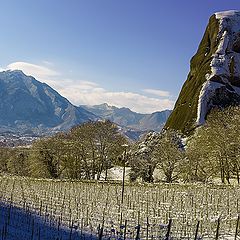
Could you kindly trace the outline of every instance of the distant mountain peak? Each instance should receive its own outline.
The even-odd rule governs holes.
[[[3,71],[0,73],[10,74],[13,75],[24,76],[28,77],[27,76],[22,70],[9,70],[11,69]]]
[[[98,105],[101,106],[109,107],[111,106],[107,103],[103,103]]]
[[[162,111],[160,112],[156,112],[152,114],[147,114],[137,113],[133,111],[126,107],[123,107],[119,108],[115,106],[111,106],[106,103],[90,106],[80,106],[82,107],[103,119],[107,119],[121,126],[140,131],[147,131],[149,130],[160,131],[163,126],[165,123],[171,111],[169,110]]]
[[[106,103],[101,103],[103,104],[95,105],[93,106],[95,107],[102,108],[103,109],[110,110],[114,107]]]

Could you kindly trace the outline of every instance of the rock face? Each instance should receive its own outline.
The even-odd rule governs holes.
[[[187,135],[188,135],[198,126],[204,124],[208,112],[214,107],[224,107],[240,103],[240,11],[226,11],[224,12],[215,13],[210,19],[202,40],[195,56],[191,59],[190,68],[190,72],[186,81],[183,86],[173,111],[164,127],[171,128],[178,130]]]
[[[90,120],[94,120],[96,116],[82,108],[79,108],[73,105],[67,100],[46,84],[38,81],[34,78],[30,76],[26,76],[22,71],[17,70],[15,71],[5,71],[0,73],[0,131],[4,131],[20,132],[31,131],[34,133],[40,133],[50,131],[66,130],[77,124]]]

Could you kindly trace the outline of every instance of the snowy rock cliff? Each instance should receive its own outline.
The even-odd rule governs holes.
[[[186,81],[181,91],[173,111],[166,124],[166,127],[173,128],[181,131],[186,134],[190,134],[193,129],[198,126],[204,124],[207,114],[214,106],[223,107],[240,103],[240,11],[228,11],[215,13],[210,19],[204,35],[197,52],[191,60],[190,72]]]

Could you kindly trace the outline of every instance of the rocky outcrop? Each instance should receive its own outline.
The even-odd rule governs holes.
[[[190,68],[190,72],[186,81],[183,86],[173,111],[164,127],[171,128],[178,130],[187,135],[188,135],[198,126],[204,124],[207,115],[213,107],[224,107],[240,103],[240,11],[226,11],[224,12],[215,13],[210,19],[202,40],[195,56],[191,59]]]

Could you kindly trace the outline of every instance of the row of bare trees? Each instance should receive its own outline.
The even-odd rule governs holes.
[[[126,140],[119,132],[117,126],[109,121],[99,121],[97,122],[89,122],[73,128],[69,133],[60,133],[52,137],[39,139],[29,148],[7,149],[1,149],[5,156],[1,155],[0,166],[0,171],[8,172],[13,174],[24,175],[35,177],[60,178],[83,179],[89,180],[94,179],[99,179],[104,171],[107,179],[107,170],[114,165],[124,151],[123,146],[126,142]]]
[[[208,117],[205,125],[197,130],[195,135],[188,141],[186,152],[188,156],[188,171],[186,174],[190,179],[188,180],[195,181],[193,180],[207,181],[216,178],[220,178],[221,182],[230,184],[230,179],[235,179],[240,184],[240,107],[229,107],[228,109],[222,110],[216,109],[211,112]]]

